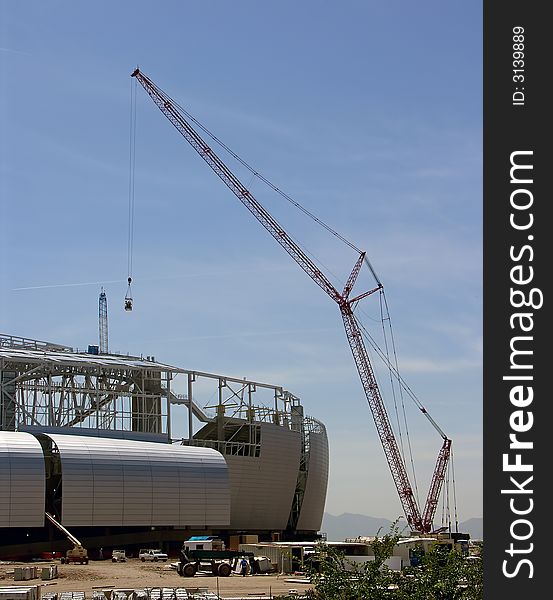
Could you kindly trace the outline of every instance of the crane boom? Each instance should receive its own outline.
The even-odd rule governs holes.
[[[344,290],[340,293],[321,270],[231,171],[191,125],[180,108],[141,71],[137,68],[132,74],[142,86],[160,110],[239,200],[268,231],[272,236],[320,288],[339,306],[347,338],[376,427],[404,512],[411,527],[425,534],[432,530],[432,523],[450,455],[451,440],[442,434],[444,441],[438,457],[424,511],[422,516],[416,501],[404,462],[401,456],[358,323],[353,311],[352,305],[367,296],[382,289],[382,284],[349,300],[349,295],[353,288],[366,254],[361,252],[346,283]]]
[[[49,513],[45,511],[45,515],[49,521],[63,533],[64,533],[69,540],[77,547],[82,547],[81,542],[74,536]]]

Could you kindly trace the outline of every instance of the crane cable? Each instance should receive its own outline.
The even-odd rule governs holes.
[[[392,364],[390,360],[388,345],[388,337],[386,333],[385,321],[387,321],[394,362],[393,361],[394,369],[388,368],[390,379],[390,383],[396,416],[402,457],[405,465],[407,463],[403,443],[402,427],[398,410],[396,396],[396,385],[397,383],[399,397],[401,406],[409,459],[417,502],[420,504],[419,492],[408,425],[405,409],[405,405],[402,386],[398,378],[394,376],[395,372],[399,374],[399,366],[392,326],[390,313],[384,289],[380,289],[380,307],[383,335],[385,343],[386,358],[387,364]],[[393,383],[395,378],[396,384]]]
[[[169,101],[212,140],[249,171],[252,175],[246,189],[249,190],[253,182],[256,178],[263,182],[271,189],[278,194],[335,237],[359,254],[364,253],[358,247],[307,209],[296,200],[278,187],[241,157],[219,138],[214,134],[195,117],[173,98],[164,91],[163,93]],[[291,239],[307,254],[327,270],[330,274],[339,279],[327,266],[294,237],[288,234]],[[364,261],[378,284],[380,284],[380,280],[371,264],[365,254]]]
[[[405,426],[408,448],[412,474],[415,490],[417,497],[419,493],[411,443],[405,407],[403,392],[403,388],[400,383],[399,377],[396,377],[401,403],[404,426]],[[392,326],[392,321],[385,292],[382,288],[381,293],[384,303],[388,320],[392,350],[394,358],[394,362],[395,372],[399,375],[399,363],[396,350],[395,339]]]
[[[446,470],[445,479],[444,492],[442,498],[442,526],[451,531],[451,513],[449,501],[450,472],[450,465],[448,465]]]
[[[359,254],[363,253],[357,246],[336,231],[327,224],[274,184],[260,172],[256,170],[209,130],[183,107],[170,96],[166,94],[169,99],[188,119],[194,123],[209,137],[249,171],[254,177],[259,179],[274,191],[285,199],[306,215],[325,229],[334,236]]]
[[[442,527],[446,526],[446,522],[445,499],[445,493],[443,493],[442,496],[441,515],[441,525]]]
[[[402,429],[398,411],[394,380],[393,374],[391,369],[388,369],[390,380],[390,384],[397,424],[400,446],[401,455],[405,464],[405,456],[403,442]],[[390,361],[388,343],[388,338],[386,334],[385,324],[385,320],[389,319],[389,314],[386,318],[383,313],[383,303],[382,301],[383,291],[381,290],[379,295],[380,315],[386,358],[389,363]]]
[[[445,434],[428,412],[419,400],[413,391],[405,381],[399,371],[397,363],[397,357],[394,348],[394,353],[396,359],[394,366],[369,331],[365,328],[362,322],[357,319],[361,333],[369,346],[373,349],[389,370],[394,374],[399,386],[412,400],[416,406],[425,416],[443,439],[447,439]],[[410,438],[408,435],[409,452],[415,492],[416,505],[420,505],[412,450],[411,449]],[[456,484],[452,465],[453,477],[453,495],[456,527],[458,526],[457,515],[456,488]],[[449,506],[449,491],[447,491],[447,510],[448,516],[450,511]],[[442,489],[442,499],[446,502],[446,492]],[[404,404],[402,400],[405,422],[407,423]],[[451,463],[453,460],[453,451],[451,451]],[[447,486],[449,486],[449,474],[447,474],[448,480]]]
[[[375,351],[387,367],[393,371],[396,378],[406,393],[413,401],[417,407],[425,416],[442,437],[442,438],[446,439],[445,434],[437,424],[435,420],[431,417],[426,409],[392,363],[387,360],[386,356],[372,336],[359,320],[358,322],[362,333],[366,341]]]
[[[452,474],[453,496],[454,511],[455,527],[455,532],[459,533],[458,522],[457,502],[456,499],[456,488],[455,477],[454,462],[453,449],[451,452],[451,458],[450,458]]]
[[[214,134],[172,97],[164,91],[163,94],[168,100],[211,139],[251,173],[251,177],[246,189],[250,190],[253,182],[257,178],[319,225],[360,255],[362,252],[358,247],[327,224],[274,184],[267,178],[248,163],[219,138]],[[337,279],[339,279],[325,264],[292,235],[288,233],[288,237],[308,255]],[[377,282],[379,282],[371,264],[365,256],[365,261]]]
[[[128,197],[128,237],[127,254],[128,286],[124,308],[128,311],[132,311],[133,300],[131,286],[132,280],[133,258],[134,226],[135,185],[136,144],[136,99],[137,83],[135,78],[134,83],[131,79],[130,100],[130,118],[129,141],[129,174]]]
[[[344,286],[345,282],[324,263],[319,257],[312,252],[300,241],[291,234],[287,233],[288,237],[307,255],[317,264],[324,269],[327,273],[331,275]],[[257,173],[253,173],[246,187],[247,191],[251,191],[252,185],[256,177]]]
[[[446,478],[447,480],[445,488],[445,492],[447,500],[446,502],[447,508],[447,522],[448,530],[451,531],[451,516],[450,493],[450,475],[451,473],[450,464],[448,464]]]

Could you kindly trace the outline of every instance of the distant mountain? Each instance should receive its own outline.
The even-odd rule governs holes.
[[[342,541],[346,538],[351,538],[359,536],[373,536],[378,534],[383,535],[389,532],[393,522],[384,518],[377,518],[365,515],[348,513],[344,513],[338,516],[335,516],[325,512],[321,528],[321,532],[326,532],[328,541]],[[465,533],[469,533],[472,539],[483,539],[483,522],[482,518],[473,518],[459,523],[459,531]],[[398,522],[401,527],[405,524],[405,520],[403,519]]]
[[[346,538],[361,536],[375,536],[379,531],[382,535],[388,533],[393,522],[384,518],[377,518],[360,514],[344,513],[338,516],[335,516],[325,512],[323,516],[321,531],[326,532],[328,541],[342,541]]]
[[[480,518],[472,518],[462,522],[459,525],[459,530],[465,533],[469,533],[472,539],[483,539],[483,520],[480,516]]]

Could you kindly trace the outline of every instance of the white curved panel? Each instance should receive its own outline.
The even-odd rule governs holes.
[[[319,531],[321,527],[323,516],[327,490],[329,462],[329,453],[328,442],[326,433],[323,429],[321,432],[309,432],[309,458],[306,485],[298,522],[296,527],[298,531]]]
[[[260,529],[273,530],[282,530],[286,528],[294,496],[300,460],[301,442],[301,434],[286,428],[264,422],[261,426],[261,447],[259,457],[225,456],[229,468],[231,495],[231,528],[250,530]]]
[[[44,527],[45,499],[45,469],[43,451],[37,439],[28,433],[0,431],[0,527]]]
[[[204,528],[228,525],[230,520],[230,498],[227,467],[223,456],[213,449],[127,440],[48,434],[58,447],[62,465],[62,521],[64,525],[95,526],[119,525],[124,526],[194,526]]]

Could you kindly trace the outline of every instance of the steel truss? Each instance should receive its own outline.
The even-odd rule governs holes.
[[[164,370],[157,365],[137,366],[123,364],[126,357],[122,357],[119,365],[97,364],[92,358],[88,363],[84,354],[63,354],[63,360],[59,360],[56,351],[51,353],[27,351],[23,353],[11,353],[3,349],[0,355],[0,429],[13,431],[28,428],[58,428],[63,427],[142,432],[170,436],[170,403],[167,397],[173,375],[172,370]],[[69,365],[72,358],[75,362]]]

